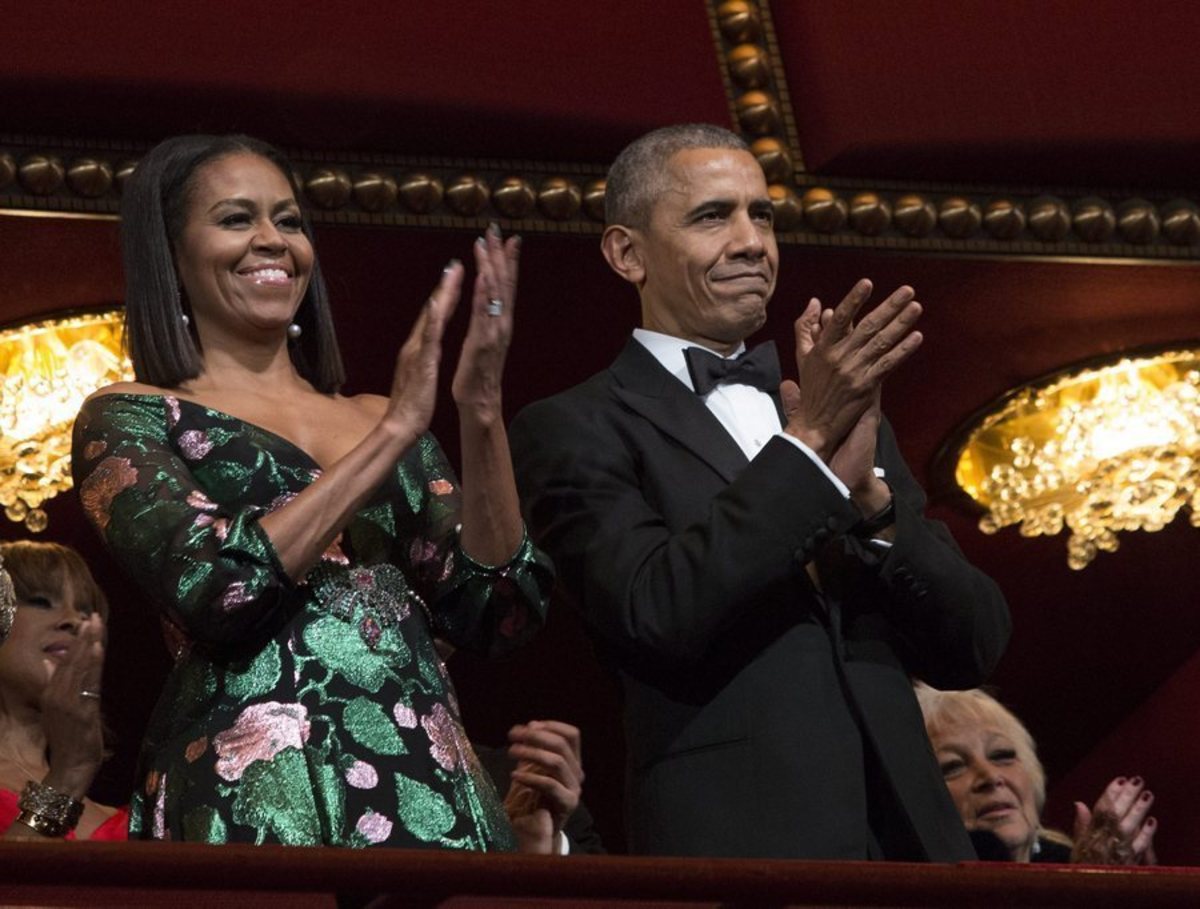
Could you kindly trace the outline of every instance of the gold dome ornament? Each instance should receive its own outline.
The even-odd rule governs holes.
[[[3,556],[0,554],[0,646],[4,643],[11,629],[15,615],[16,605],[15,591],[10,576],[3,566]]]

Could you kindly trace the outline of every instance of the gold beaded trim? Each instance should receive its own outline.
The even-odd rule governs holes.
[[[1200,198],[1192,194],[1147,191],[1119,196],[1082,189],[871,181],[851,178],[820,178],[799,172],[798,156],[779,135],[752,135],[751,149],[767,173],[781,243],[924,253],[1011,256],[1058,259],[1195,260],[1200,250]],[[494,220],[510,231],[596,235],[603,230],[604,166],[513,161],[336,154],[293,150],[297,181],[317,223],[480,230]],[[130,144],[0,136],[0,212],[115,219],[122,187],[144,148]]]

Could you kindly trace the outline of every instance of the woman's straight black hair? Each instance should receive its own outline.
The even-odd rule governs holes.
[[[274,164],[287,179],[301,208],[302,232],[313,242],[313,233],[291,165],[281,151],[260,140],[246,136],[183,135],[164,140],[142,158],[124,186],[121,207],[121,245],[126,284],[126,342],[138,381],[171,389],[200,374],[203,357],[195,334],[182,320],[188,308],[175,269],[174,249],[183,231],[195,174],[202,166],[232,154],[247,153],[258,155]],[[346,380],[319,261],[314,257],[313,271],[295,319],[302,331],[298,340],[288,343],[292,359],[300,375],[322,393],[335,393]]]

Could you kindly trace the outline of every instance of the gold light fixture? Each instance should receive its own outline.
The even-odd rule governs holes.
[[[71,487],[70,454],[72,423],[85,397],[105,384],[133,378],[132,366],[122,351],[123,319],[121,308],[102,311],[68,314],[0,330],[0,504],[11,521],[22,522],[30,532],[41,532],[48,522],[42,503]]]
[[[986,510],[978,526],[987,534],[1016,523],[1022,536],[1054,535],[1068,527],[1068,563],[1074,570],[1087,566],[1099,552],[1118,549],[1117,532],[1135,530],[1160,531],[1185,507],[1192,525],[1200,528],[1200,346],[1176,346],[1064,371],[1014,391],[989,408],[957,436],[964,440],[953,450],[955,483]]]

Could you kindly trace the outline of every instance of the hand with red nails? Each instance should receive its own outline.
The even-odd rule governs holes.
[[[1158,864],[1152,843],[1158,821],[1148,814],[1154,802],[1153,793],[1144,787],[1144,781],[1139,777],[1128,778],[1118,777],[1111,782],[1091,810],[1082,802],[1075,802],[1074,846],[1070,860],[1077,863],[1116,865],[1149,865]]]

